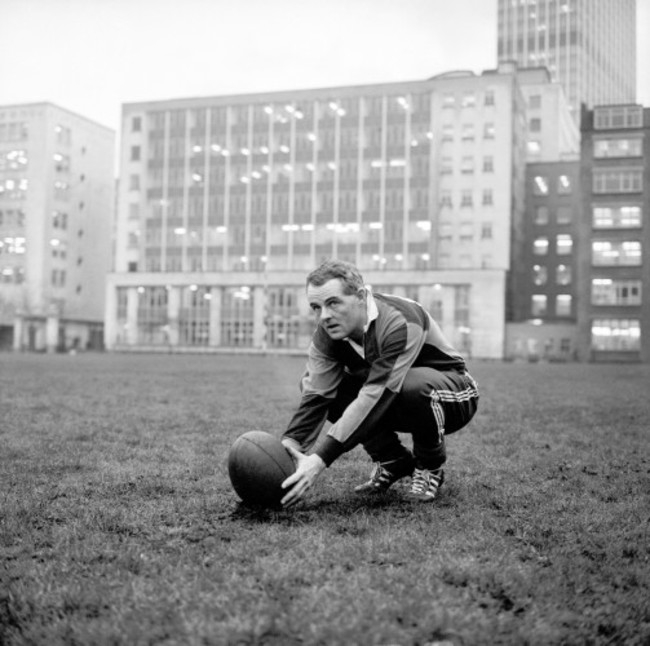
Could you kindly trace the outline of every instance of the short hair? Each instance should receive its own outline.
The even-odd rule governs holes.
[[[316,287],[320,287],[330,280],[334,279],[338,279],[342,282],[345,294],[355,294],[359,289],[364,287],[364,281],[358,269],[351,263],[345,261],[334,259],[330,259],[325,261],[315,269],[307,276],[306,285],[311,285]]]

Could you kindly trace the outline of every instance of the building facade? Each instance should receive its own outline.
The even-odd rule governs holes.
[[[581,299],[578,310],[580,358],[591,361],[650,361],[650,228],[647,221],[650,210],[650,109],[634,104],[598,107],[582,113],[582,159],[583,213],[579,271]]]
[[[515,304],[512,323],[509,327],[507,355],[511,358],[529,358],[566,361],[575,359],[577,352],[577,304],[579,299],[577,273],[578,255],[578,240],[581,234],[582,193],[581,188],[580,162],[577,157],[572,161],[528,163],[526,169],[526,198],[524,243],[518,270],[514,272]]]
[[[452,72],[425,81],[128,104],[123,106],[115,271],[108,276],[105,344],[110,350],[167,348],[203,351],[231,348],[305,349],[313,326],[304,295],[305,274],[324,258],[337,257],[357,263],[372,287],[420,300],[440,322],[451,339],[461,350],[479,357],[501,358],[504,354],[505,324],[511,287],[510,268],[513,240],[522,239],[527,121],[516,66],[508,65],[482,73]]]
[[[50,103],[0,106],[0,347],[49,351],[79,347],[101,347],[105,300],[105,277],[111,266],[111,245],[114,205],[114,131]]]
[[[602,104],[635,102],[636,98],[636,0],[511,0],[498,0],[498,61],[515,61],[522,67],[544,66],[550,71],[552,78],[564,88],[574,120],[579,124],[581,104],[585,103],[589,107]]]

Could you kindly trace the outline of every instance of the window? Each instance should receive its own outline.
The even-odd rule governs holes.
[[[462,125],[462,135],[461,133],[462,140],[474,140],[475,134],[475,129],[473,123],[467,123]]]
[[[495,137],[495,127],[494,123],[488,122],[490,123],[485,123],[484,126],[483,135],[484,139],[494,139]]]
[[[536,255],[546,255],[548,252],[549,242],[547,237],[539,237],[534,240],[533,245],[533,253]]]
[[[571,311],[572,299],[571,295],[563,294],[559,294],[556,296],[555,311],[556,316],[561,317],[567,317],[571,315]]]
[[[481,225],[481,239],[486,240],[492,239],[493,235],[493,228],[492,223],[488,222],[483,222]]]
[[[592,349],[606,351],[638,351],[640,348],[640,323],[638,319],[596,319],[592,322],[591,335]]]
[[[591,284],[591,303],[594,305],[617,305],[621,306],[632,305],[641,305],[642,284],[641,280],[629,280],[602,278],[593,278]]]
[[[474,173],[474,160],[473,156],[463,156],[461,162],[461,173],[466,174],[470,174]]]
[[[557,193],[562,195],[563,194],[570,194],[572,191],[572,179],[567,175],[563,174],[558,177],[557,186]]]
[[[572,252],[572,236],[565,234],[559,234],[556,238],[556,251],[557,255],[570,255]]]
[[[594,228],[635,228],[642,226],[642,212],[640,206],[592,206],[592,223]]]
[[[485,156],[483,159],[483,172],[487,173],[491,173],[494,172],[494,164],[493,157],[491,156]]]
[[[538,317],[546,315],[547,311],[547,295],[536,294],[532,296],[531,305],[531,313],[533,317]]]
[[[447,190],[442,190],[440,194],[440,206],[452,207],[453,206],[452,201],[451,191]]]
[[[635,128],[642,127],[643,123],[643,107],[639,105],[629,105],[627,106],[602,106],[594,108],[594,128],[597,130],[623,128]]]
[[[449,108],[455,106],[455,96],[452,94],[445,94],[443,98],[443,107]]]
[[[573,212],[572,208],[568,206],[558,206],[556,213],[556,221],[558,225],[570,224],[572,220]]]
[[[469,207],[473,206],[473,200],[472,191],[469,189],[463,189],[461,193],[461,200],[460,207]]]
[[[439,174],[451,174],[453,170],[453,158],[449,156],[442,156],[440,163],[440,167]]]
[[[642,192],[642,169],[628,169],[594,170],[592,181],[592,189],[594,193],[619,193]]]
[[[536,109],[541,108],[541,95],[531,95],[528,100],[529,109],[530,108]]]
[[[130,190],[134,190],[136,191],[140,189],[140,176],[136,174],[131,174],[130,177],[129,184],[129,188]]]
[[[542,265],[533,265],[533,281],[534,285],[539,286],[545,285],[547,282],[548,274],[547,267]]]
[[[594,140],[593,145],[593,154],[595,158],[622,157],[638,157],[642,156],[642,137],[625,138],[607,139]]]
[[[487,189],[483,189],[482,196],[482,204],[485,206],[489,206],[493,205],[493,192],[491,188],[485,188]]]
[[[564,264],[559,264],[556,268],[556,276],[555,283],[558,285],[567,285],[571,284],[572,280],[572,267]]]
[[[549,224],[549,211],[548,207],[544,206],[538,206],[535,210],[534,219],[534,223],[540,226]]]
[[[442,127],[442,141],[453,141],[454,129],[454,125],[449,123],[445,123]]]
[[[486,90],[484,97],[484,105],[489,106],[495,105],[495,95],[493,90]]]
[[[140,146],[131,146],[130,157],[131,161],[139,161],[141,152]]]
[[[462,102],[462,106],[465,107],[474,107],[476,104],[476,98],[474,94],[475,93],[467,92],[463,95]]]
[[[595,266],[612,266],[617,265],[636,266],[641,265],[641,242],[637,241],[592,241],[592,264]]]
[[[548,195],[549,191],[549,182],[547,176],[536,175],[533,180],[533,191],[534,195]]]
[[[132,129],[131,127],[132,132],[140,132],[142,129],[142,118],[138,116],[139,117],[133,117],[132,120]]]
[[[529,122],[529,131],[532,132],[540,132],[541,130],[541,119],[539,118],[531,118]]]

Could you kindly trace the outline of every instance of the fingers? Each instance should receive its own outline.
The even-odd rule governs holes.
[[[295,484],[291,490],[281,499],[281,503],[283,507],[287,508],[292,506],[298,502],[302,497],[306,491],[309,487],[309,484],[303,479]],[[282,484],[284,488],[284,485],[289,479]]]

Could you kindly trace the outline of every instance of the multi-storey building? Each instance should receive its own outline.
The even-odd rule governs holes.
[[[578,296],[576,275],[577,261],[577,241],[580,234],[582,199],[580,180],[580,164],[576,154],[574,161],[528,163],[526,169],[526,203],[523,248],[518,268],[514,273],[514,294],[513,323],[509,325],[507,355],[514,358],[544,358],[550,360],[569,360],[575,357],[577,348],[576,311]]]
[[[578,310],[580,358],[593,361],[650,361],[650,273],[649,269],[650,229],[647,222],[650,211],[650,109],[634,104],[611,106],[598,106],[591,111],[584,111],[582,118],[582,155],[583,215],[579,273],[581,299]]]
[[[634,102],[636,98],[636,0],[511,0],[498,0],[498,61],[514,60],[522,67],[545,66],[564,89],[575,121],[579,123],[581,103],[591,107],[601,104]]]
[[[479,357],[503,357],[512,245],[522,238],[527,119],[516,65],[505,65],[480,75],[464,72],[447,73],[424,81],[127,104],[123,106],[115,268],[107,283],[106,346],[113,349],[174,347],[203,350],[237,346],[252,348],[304,348],[312,326],[304,295],[304,275],[322,259],[334,256],[356,262],[372,286],[419,300],[429,308],[458,347]]]
[[[111,264],[111,243],[114,207],[114,131],[50,103],[0,106],[0,346],[18,349],[50,350],[101,345],[105,302],[105,278]]]

